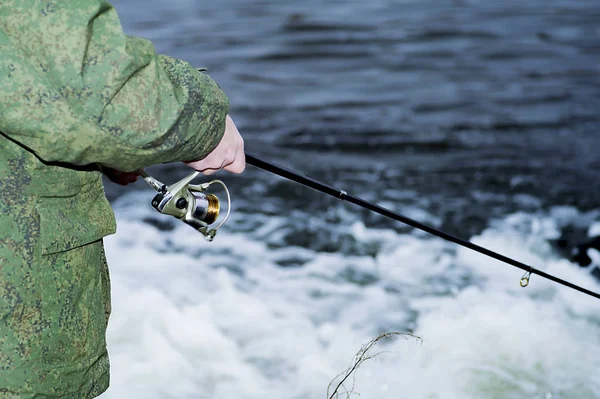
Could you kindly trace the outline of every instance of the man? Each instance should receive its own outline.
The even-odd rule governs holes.
[[[228,114],[228,99],[212,80],[183,61],[156,54],[152,44],[144,39],[124,36],[115,10],[108,2],[100,0],[3,0],[0,7],[0,398],[93,398],[107,390],[109,380],[105,333],[110,310],[109,279],[101,238],[115,232],[114,216],[104,194],[100,169],[111,170],[118,176],[157,163],[185,161],[193,168],[208,173],[221,169],[241,174],[245,164],[242,139]]]

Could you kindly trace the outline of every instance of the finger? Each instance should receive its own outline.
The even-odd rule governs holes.
[[[244,148],[244,143],[243,139],[240,139],[236,150],[235,160],[232,164],[223,169],[233,173],[240,174],[245,170],[246,162]]]
[[[225,149],[227,150],[220,151],[210,155],[210,159],[209,157],[205,158],[206,162],[200,161],[200,169],[211,169],[218,170],[222,169],[231,164],[235,161],[236,155],[235,150],[231,149]]]
[[[243,151],[240,151],[237,155],[234,161],[229,165],[223,168],[225,170],[232,173],[238,174],[242,173],[245,169],[246,163],[245,159],[245,155]]]
[[[205,169],[200,171],[201,173],[208,176],[209,175],[211,175],[215,173],[221,169]]]

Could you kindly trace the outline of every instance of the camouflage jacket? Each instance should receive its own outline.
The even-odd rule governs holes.
[[[17,332],[41,334],[42,326],[23,316],[23,306],[31,292],[43,292],[44,279],[31,277],[32,267],[40,258],[91,243],[115,231],[114,215],[106,199],[98,166],[104,165],[123,171],[132,171],[154,164],[202,158],[215,148],[222,136],[229,105],[227,98],[210,78],[183,61],[157,54],[149,40],[124,35],[116,12],[108,2],[101,0],[2,0],[0,4],[0,398],[7,370],[19,368],[14,351],[25,353],[25,348],[7,349],[6,337]]]

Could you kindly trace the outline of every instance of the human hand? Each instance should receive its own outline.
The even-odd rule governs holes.
[[[211,174],[221,169],[225,170],[229,172],[238,174],[244,171],[246,163],[245,164],[244,142],[238,130],[230,116],[226,115],[226,121],[225,132],[220,142],[214,150],[203,159],[196,161],[184,162],[185,164],[206,175]]]
[[[102,172],[113,182],[120,185],[125,186],[136,181],[140,174],[136,172],[124,172],[114,169],[107,167],[102,167]]]

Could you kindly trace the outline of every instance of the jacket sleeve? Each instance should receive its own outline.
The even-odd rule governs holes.
[[[41,1],[37,0],[0,1],[0,131],[47,162],[62,162],[77,165],[98,163],[124,171],[132,171],[153,164],[202,158],[212,151],[221,139],[229,106],[227,98],[215,82],[207,75],[196,70],[186,62],[156,53],[152,44],[144,39],[124,35],[116,11],[108,2],[100,0]]]

